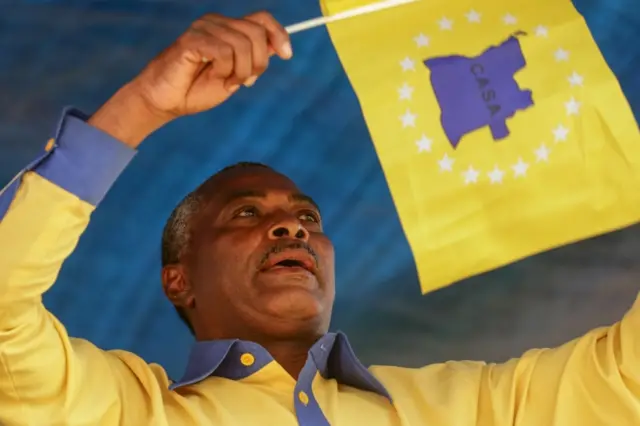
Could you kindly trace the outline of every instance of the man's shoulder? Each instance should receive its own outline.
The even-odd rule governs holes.
[[[416,378],[423,380],[430,377],[439,379],[444,378],[451,378],[459,376],[464,376],[469,377],[481,374],[488,364],[480,361],[448,361],[446,362],[427,364],[422,366],[414,367],[386,365],[372,365],[368,368],[371,373],[378,378],[385,381],[390,380],[395,381],[412,380]]]
[[[368,370],[381,382],[395,402],[400,403],[415,399],[421,404],[434,398],[436,400],[446,394],[456,396],[450,402],[462,401],[466,398],[476,398],[479,387],[486,370],[487,364],[483,362],[465,361],[448,361],[450,362],[435,363],[417,367],[409,367],[385,365],[372,365]]]
[[[137,354],[133,352],[120,349],[113,349],[105,350],[98,347],[90,341],[80,338],[69,338],[77,357],[91,359],[101,358],[105,367],[121,381],[128,382],[132,380],[142,384],[145,388],[154,387],[168,389],[172,381],[163,367],[156,363],[150,363]]]

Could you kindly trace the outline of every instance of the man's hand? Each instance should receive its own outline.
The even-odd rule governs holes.
[[[186,32],[146,66],[144,70],[131,82],[121,89],[90,119],[89,123],[134,147],[151,133],[177,117],[198,113],[212,108],[222,103],[242,85],[251,86],[267,67],[270,57],[275,54],[284,59],[291,59],[292,51],[288,35],[283,27],[268,13],[260,12],[241,19],[234,19],[212,14],[206,15],[194,22]]]

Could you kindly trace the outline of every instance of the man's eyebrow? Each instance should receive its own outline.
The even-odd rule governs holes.
[[[243,190],[241,191],[237,191],[230,194],[225,198],[225,204],[231,203],[231,202],[239,199],[248,198],[266,198],[266,193],[262,191],[248,190]]]
[[[290,196],[290,200],[294,201],[306,203],[313,205],[318,211],[319,213],[320,209],[319,206],[310,196],[300,193],[295,193]]]
[[[267,194],[263,191],[249,190],[244,190],[242,191],[237,191],[230,194],[225,198],[225,204],[228,204],[234,201],[239,199],[252,198],[266,198]],[[309,196],[305,194],[301,193],[294,193],[289,196],[289,200],[295,202],[307,203],[313,205],[319,212],[320,210],[319,205]]]

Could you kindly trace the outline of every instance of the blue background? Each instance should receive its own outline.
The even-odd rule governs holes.
[[[253,89],[244,89],[217,110],[180,120],[154,134],[99,207],[76,252],[67,260],[57,284],[45,297],[45,303],[66,324],[71,335],[89,338],[101,347],[133,350],[151,362],[160,362],[176,377],[183,366],[192,339],[161,292],[159,277],[159,242],[162,226],[174,204],[187,192],[223,166],[242,160],[264,161],[290,176],[322,205],[328,232],[336,245],[338,294],[332,328],[347,331],[364,361],[414,366],[450,359],[504,360],[529,348],[557,345],[596,326],[617,321],[634,300],[640,281],[640,233],[638,226],[549,252],[421,297],[414,264],[356,98],[323,27],[293,36],[295,59],[289,62],[275,61]],[[90,113],[200,15],[209,11],[238,16],[265,8],[286,25],[321,15],[316,1],[283,0],[243,1],[152,0],[144,1],[24,1],[4,1],[0,24],[0,185],[4,184],[40,150],[54,128],[62,106],[72,104]],[[617,76],[638,119],[640,113],[640,4],[637,0],[575,0],[575,4],[585,18],[608,63]]]

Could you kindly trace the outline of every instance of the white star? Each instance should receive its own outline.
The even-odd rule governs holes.
[[[477,183],[479,172],[475,170],[472,166],[468,166],[470,167],[463,173],[465,184],[473,183]]]
[[[412,113],[409,109],[403,115],[399,117],[402,122],[403,128],[410,127],[415,127],[415,122],[417,115]]]
[[[414,88],[406,83],[405,83],[398,89],[399,99],[402,100],[411,100]]]
[[[442,159],[438,161],[440,169],[443,171],[452,171],[452,167],[455,160],[450,158],[449,158],[447,154],[446,153]]]
[[[415,71],[415,64],[414,60],[408,57],[406,57],[400,62],[401,68],[402,66],[403,71]]]
[[[426,137],[426,135],[422,135],[422,137],[418,140],[416,142],[417,147],[419,152],[431,152],[432,146],[432,140]]]
[[[470,22],[479,23],[481,19],[481,14],[476,11],[472,9],[465,15],[469,23]]]
[[[579,109],[581,105],[581,103],[577,101],[572,97],[569,101],[565,103],[565,106],[567,115],[578,115],[579,113]]]
[[[497,164],[492,171],[487,173],[489,177],[491,183],[501,183],[503,178],[504,172],[497,167]]]
[[[561,48],[560,48],[556,50],[554,54],[555,59],[557,62],[564,61],[568,61],[569,57],[569,52]]]
[[[544,144],[540,144],[542,145],[534,151],[535,153],[537,162],[542,161],[548,161],[548,156],[550,152],[550,151]]]
[[[430,41],[429,37],[421,33],[417,37],[413,38],[417,45],[417,47],[425,47],[429,45]]]
[[[503,17],[503,21],[505,25],[515,25],[517,22],[517,18],[509,13]]]
[[[441,18],[438,23],[441,30],[451,30],[453,25],[453,21],[445,17]]]
[[[566,141],[569,131],[567,128],[560,124],[553,131],[554,137],[556,142],[562,141]]]
[[[538,25],[535,29],[535,35],[539,37],[548,37],[548,29],[547,27],[542,25]]]
[[[579,74],[575,71],[568,78],[569,83],[570,81],[571,86],[582,86],[583,84],[584,78]]]
[[[527,163],[523,162],[521,158],[519,158],[517,163],[513,166],[512,165],[513,172],[514,170],[515,177],[521,176],[525,176],[528,168],[529,166]]]

